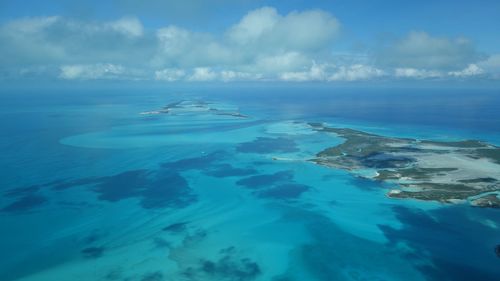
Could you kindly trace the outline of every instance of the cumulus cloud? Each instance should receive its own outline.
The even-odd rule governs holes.
[[[258,73],[273,73],[301,68],[310,63],[312,58],[322,52],[327,52],[339,31],[339,24],[335,17],[328,13],[316,10],[300,12],[292,12],[286,15],[280,15],[275,8],[265,7],[248,12],[239,22],[228,28],[223,37],[218,38],[210,34],[194,32],[172,25],[160,29],[155,33],[159,43],[153,62],[157,66],[173,65],[179,67],[218,67],[235,69],[241,72]]]
[[[327,78],[330,81],[349,81],[368,80],[383,76],[385,75],[384,71],[380,69],[376,68],[372,66],[360,64],[357,64],[349,66],[343,66],[339,67],[337,71]]]
[[[295,81],[299,82],[308,81],[322,81],[326,80],[327,76],[326,69],[328,67],[326,64],[320,65],[313,62],[313,63],[309,70],[305,71],[287,72],[281,74],[280,79],[286,81]]]
[[[154,42],[144,37],[144,31],[141,22],[135,18],[123,18],[115,21],[101,22],[87,22],[58,17],[38,17],[17,19],[0,26],[0,62],[3,66],[45,64],[93,64],[107,62],[118,64],[127,64],[131,63],[139,65],[148,60],[152,53]]]
[[[435,78],[439,78],[443,77],[444,74],[442,72],[434,70],[419,69],[413,68],[396,68],[394,73],[395,77],[400,78],[411,78],[422,79]]]
[[[136,18],[130,17],[126,17],[109,23],[107,24],[110,28],[127,36],[132,37],[139,37],[143,35],[143,27],[141,22]]]
[[[155,71],[155,78],[156,80],[165,81],[171,82],[180,80],[185,77],[186,74],[184,70],[180,69],[172,68],[168,68],[170,69],[164,69]]]
[[[209,34],[192,32],[188,30],[172,25],[159,29],[156,33],[157,42],[158,42],[156,53],[152,61],[153,65],[158,66],[165,66],[188,67],[236,64],[241,62],[234,56],[234,51],[215,39]]]
[[[479,67],[485,71],[483,72],[490,74],[492,78],[496,79],[500,79],[500,54],[493,54],[486,59],[477,63],[478,67]]]
[[[125,68],[121,65],[107,64],[97,64],[93,65],[65,65],[61,67],[60,78],[70,80],[77,80],[110,79],[117,78],[125,72]]]
[[[0,25],[0,79],[7,77],[56,77],[67,80],[115,79],[139,80],[146,79],[166,82],[187,81],[197,82],[224,81],[318,81],[329,82],[370,80],[391,78],[400,79],[471,79],[475,77],[500,78],[500,54],[482,58],[471,42],[464,38],[436,37],[424,32],[411,32],[406,36],[370,53],[336,52],[337,41],[341,32],[341,24],[335,16],[322,10],[293,11],[289,13],[281,13],[270,6],[249,11],[222,32],[216,33],[193,31],[174,24],[154,29],[145,28],[139,19],[134,17],[125,17],[107,21],[86,21],[56,16],[13,19]]]
[[[344,65],[318,64],[313,62],[311,67],[307,71],[287,72],[281,74],[280,79],[286,81],[295,81],[299,82],[308,81],[359,81],[377,79],[387,74],[384,71],[373,66],[361,64]]]
[[[225,82],[234,81],[255,81],[263,79],[263,75],[259,73],[251,73],[241,72],[229,70],[222,70],[219,75],[221,80]]]
[[[278,50],[299,51],[306,51],[323,49],[337,36],[340,30],[340,25],[337,19],[330,14],[320,10],[315,10],[300,12],[295,11],[283,16],[278,14],[276,9],[269,7],[265,7],[250,12],[241,19],[241,21],[229,29],[227,36],[230,42],[246,48],[257,48],[261,50],[270,51]]]
[[[378,52],[377,62],[379,65],[405,68],[426,69],[460,69],[466,67],[470,64],[476,62],[480,57],[473,45],[470,41],[464,38],[456,38],[452,39],[441,37],[434,37],[425,32],[410,32],[407,36],[383,48]]]
[[[212,71],[212,69],[208,67],[198,67],[193,69],[193,73],[189,76],[187,80],[190,81],[202,82],[211,81],[215,80],[218,76],[216,72]]]
[[[470,65],[463,69],[459,71],[451,71],[447,73],[451,76],[460,77],[468,77],[480,75],[484,73],[484,72],[485,71],[475,64],[470,64]]]
[[[302,53],[296,52],[286,52],[273,55],[265,55],[257,56],[253,62],[243,67],[249,71],[256,71],[264,73],[278,73],[286,71],[294,70],[298,70],[310,64],[311,60],[308,56]]]

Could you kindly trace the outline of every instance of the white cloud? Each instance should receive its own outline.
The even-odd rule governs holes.
[[[285,71],[297,70],[309,65],[311,60],[305,55],[301,53],[297,52],[287,52],[285,53],[273,55],[258,56],[253,63],[250,64],[244,67],[251,71],[256,71],[266,73],[277,73]]]
[[[172,25],[160,29],[156,32],[156,36],[158,43],[157,51],[152,61],[153,65],[157,66],[194,67],[201,65],[208,66],[235,64],[241,63],[234,55],[234,51],[216,40],[209,34],[197,33]]]
[[[490,56],[485,60],[481,61],[476,64],[487,73],[494,79],[500,79],[500,54],[494,54]]]
[[[396,68],[394,73],[395,77],[400,78],[410,78],[421,79],[436,78],[440,78],[444,76],[442,72],[434,70],[419,69],[413,68]]]
[[[10,22],[3,26],[3,32],[22,33],[33,34],[42,30],[52,25],[61,19],[60,17],[56,16],[51,16],[47,17],[43,17],[23,18],[14,20]]]
[[[471,64],[462,70],[458,71],[454,71],[448,72],[448,75],[458,77],[468,77],[480,75],[484,73],[484,70],[479,67],[475,64]]]
[[[325,12],[316,10],[300,12],[292,12],[286,15],[280,15],[275,8],[266,7],[248,12],[237,24],[230,27],[222,38],[218,38],[210,34],[194,32],[172,25],[160,29],[155,33],[159,43],[157,51],[152,64],[159,67],[208,67],[229,68],[239,72],[258,73],[272,73],[295,70],[302,68],[310,62],[312,57],[316,56],[319,52],[327,52],[332,41],[339,32],[339,23],[333,16]]]
[[[171,82],[176,81],[355,81],[392,78],[399,79],[460,79],[466,77],[500,77],[500,53],[483,59],[471,42],[463,38],[436,37],[424,32],[413,32],[372,54],[335,50],[335,44],[340,32],[340,23],[332,14],[319,10],[294,11],[280,14],[274,7],[262,7],[248,12],[222,32],[214,33],[194,31],[173,24],[156,29],[146,29],[138,18],[126,17],[108,21],[86,21],[54,16],[15,19],[0,25],[0,77],[54,77],[85,80],[96,79],[145,79]]]
[[[337,69],[337,71],[330,75],[327,79],[329,81],[351,81],[368,80],[381,77],[385,75],[385,73],[383,70],[376,68],[372,66],[360,64],[357,64],[349,66],[342,66]]]
[[[373,66],[361,64],[343,65],[338,66],[326,63],[320,64],[313,62],[311,66],[307,71],[287,72],[281,74],[280,79],[284,81],[295,81],[299,82],[310,81],[327,81],[334,82],[345,81],[350,82],[355,81],[376,79],[387,75],[384,71]]]
[[[280,75],[280,79],[286,81],[295,81],[299,82],[308,81],[323,81],[325,80],[327,76],[326,69],[327,65],[320,65],[313,62],[313,63],[309,70],[308,71],[288,72],[283,73]]]
[[[198,67],[193,69],[193,71],[192,75],[188,77],[187,81],[193,81],[202,82],[211,81],[215,80],[218,76],[216,72],[212,71],[212,69],[208,67]]]
[[[320,10],[312,10],[300,12],[295,11],[283,16],[278,14],[276,9],[269,7],[264,7],[250,12],[242,18],[240,22],[229,29],[227,36],[231,42],[246,48],[257,48],[263,51],[279,50],[296,51],[308,51],[328,48],[333,39],[339,34],[340,29],[340,25],[337,19],[330,14]]]
[[[479,56],[471,42],[464,38],[456,38],[452,39],[441,37],[434,37],[424,32],[410,32],[407,36],[387,47],[382,49],[378,54],[377,60],[379,65],[403,68],[430,69],[450,69],[448,70],[461,69],[478,60]]]
[[[155,72],[155,79],[158,80],[166,81],[171,82],[180,80],[184,78],[186,74],[184,70],[180,69],[172,68],[168,69],[164,69],[156,71]]]
[[[5,66],[31,65],[78,64],[96,64],[106,62],[117,64],[130,64],[143,65],[148,60],[152,53],[151,43],[156,44],[148,38],[143,38],[143,27],[139,20],[134,18],[123,18],[115,21],[99,22],[88,22],[58,17],[39,17],[18,19],[0,26],[0,65]]]
[[[125,34],[126,36],[133,37],[139,37],[143,35],[143,28],[142,24],[137,18],[131,17],[125,17],[127,18],[122,18],[116,21],[111,22],[106,25],[110,27],[110,28],[118,32]]]
[[[253,73],[241,72],[229,70],[224,70],[220,72],[220,79],[225,82],[234,81],[255,81],[259,80],[263,78],[263,75],[258,73]]]
[[[276,9],[269,7],[263,7],[263,8],[251,11],[247,15],[243,17],[239,23],[235,25],[229,30],[227,35],[231,41],[240,44],[246,44],[253,43],[259,40],[264,34],[271,33],[274,28],[276,24],[281,18],[277,13]]]
[[[123,75],[127,74],[127,70],[122,65],[108,64],[79,65],[65,65],[60,68],[60,73],[59,77],[66,80],[85,80],[108,79],[116,79],[123,78]]]

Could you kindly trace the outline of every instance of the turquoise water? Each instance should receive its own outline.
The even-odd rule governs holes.
[[[318,166],[307,160],[323,149],[341,143],[334,135],[311,131],[305,122],[324,122],[337,126],[347,126],[384,135],[438,139],[480,139],[500,145],[500,93],[493,91],[320,89],[316,88],[220,88],[198,89],[193,87],[170,90],[8,92],[0,94],[0,167],[0,231],[0,280],[238,280],[500,280],[500,260],[493,249],[500,243],[500,210],[419,201],[389,199],[385,195],[390,185],[361,178],[347,172]],[[187,106],[203,100],[222,112],[242,112],[248,119],[191,106],[166,114],[139,114],[160,109],[167,104],[183,100]]]

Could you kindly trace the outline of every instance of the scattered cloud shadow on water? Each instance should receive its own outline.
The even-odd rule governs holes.
[[[430,261],[430,263],[423,262],[417,267],[426,277],[430,281],[440,280],[441,281],[500,280],[500,260],[495,254],[495,246],[500,243],[500,230],[479,219],[486,219],[491,222],[500,223],[500,211],[478,208],[472,208],[468,206],[451,206],[429,211],[414,210],[404,207],[398,206],[393,209],[402,224],[402,228],[398,229],[383,225],[379,226],[393,246],[402,241],[413,250],[407,257],[416,261]]]

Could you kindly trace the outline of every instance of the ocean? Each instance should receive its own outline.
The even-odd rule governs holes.
[[[500,91],[489,89],[460,89],[350,88],[298,85],[247,86],[243,85],[209,86],[194,85],[165,88],[135,88],[4,90],[0,94],[0,281],[33,280],[42,281],[77,280],[224,280],[239,281],[262,280],[284,281],[329,280],[500,280],[500,259],[494,250],[500,243],[500,210],[426,201],[394,199],[385,196],[392,184],[367,179],[346,171],[317,165],[309,160],[318,152],[341,143],[342,139],[335,135],[311,130],[307,122],[320,122],[338,127],[346,127],[387,136],[437,140],[476,139],[500,146]]]

